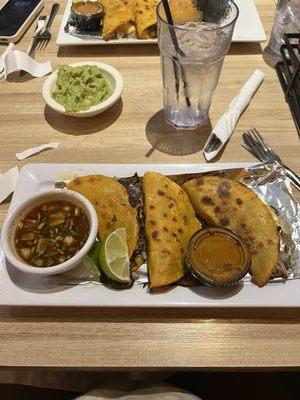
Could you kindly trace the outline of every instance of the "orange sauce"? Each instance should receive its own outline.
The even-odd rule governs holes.
[[[96,14],[102,11],[102,9],[101,5],[95,2],[81,2],[73,5],[73,12],[74,10],[77,14],[84,15],[89,15]]]
[[[189,257],[192,268],[202,276],[210,281],[223,283],[235,282],[245,275],[250,265],[250,256],[248,250],[240,238],[229,231],[217,228],[209,228],[201,231],[192,238],[192,242],[189,249]]]

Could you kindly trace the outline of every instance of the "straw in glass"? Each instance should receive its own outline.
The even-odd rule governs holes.
[[[163,5],[169,26],[169,30],[172,41],[177,54],[181,56],[185,56],[184,52],[180,49],[175,30],[174,29],[174,23],[169,5],[169,4],[168,0],[162,0]],[[173,57],[173,65],[175,77],[175,84],[177,97],[178,99],[179,93],[179,86],[180,88],[178,76],[176,68],[176,61],[177,61],[180,67],[181,75],[182,78],[185,97],[186,103],[189,108],[192,104],[188,95],[188,89],[185,77],[185,75],[183,67],[180,63],[178,57]]]

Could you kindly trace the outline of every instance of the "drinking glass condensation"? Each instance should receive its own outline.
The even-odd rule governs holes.
[[[169,25],[166,18],[162,1],[157,6],[158,32],[158,40],[161,57],[161,65],[163,84],[163,91],[164,111],[167,122],[179,129],[195,129],[207,121],[212,98],[219,79],[223,62],[231,43],[235,23],[238,17],[239,11],[234,2],[229,1],[226,15],[218,21],[210,22],[200,22],[186,21],[179,24]],[[178,48],[174,43],[174,32],[178,43]]]
[[[265,52],[273,57],[277,61],[281,60],[280,48],[284,41],[283,37],[284,33],[300,33],[300,0],[278,0],[276,6],[276,11],[273,26],[271,33],[269,42],[265,50]]]

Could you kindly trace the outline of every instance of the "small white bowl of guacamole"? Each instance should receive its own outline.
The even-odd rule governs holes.
[[[123,89],[123,80],[121,74],[114,68],[109,65],[103,63],[91,61],[92,62],[80,62],[64,65],[50,75],[44,83],[42,93],[46,104],[54,110],[60,113],[76,117],[90,117],[102,113],[118,101],[121,96]]]

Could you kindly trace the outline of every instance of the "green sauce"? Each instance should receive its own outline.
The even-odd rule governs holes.
[[[64,106],[66,112],[77,112],[87,110],[92,106],[99,104],[111,96],[112,91],[108,83],[97,66],[93,65],[85,65],[74,67],[66,66],[62,66],[58,71],[55,89],[51,93],[53,99],[60,104]]]

